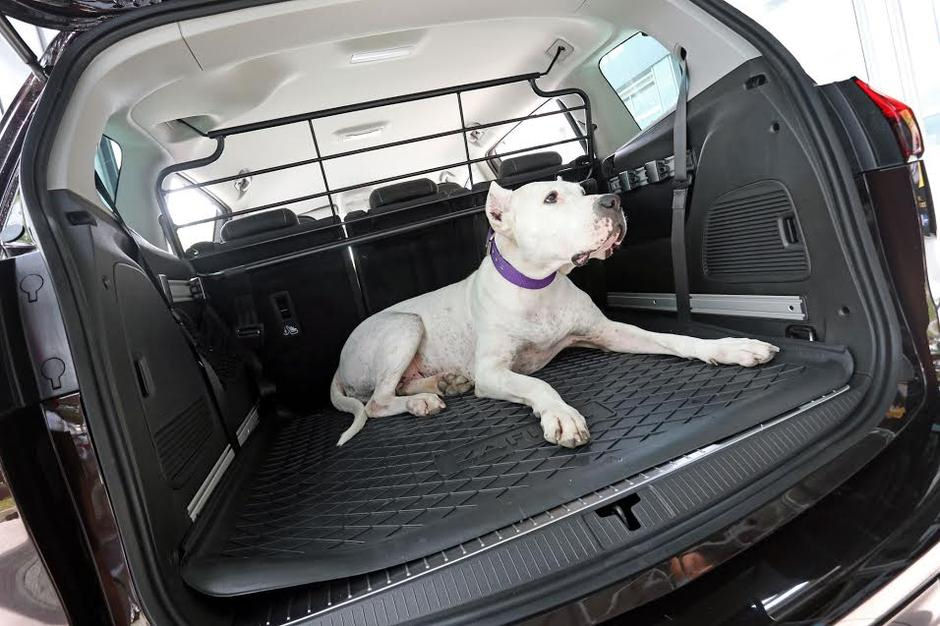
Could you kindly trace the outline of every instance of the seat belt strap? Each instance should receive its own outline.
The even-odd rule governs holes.
[[[677,44],[673,51],[679,70],[678,95],[674,117],[673,145],[674,165],[672,212],[671,247],[678,321],[687,322],[691,320],[690,299],[690,292],[686,254],[685,223],[691,179],[688,172],[687,147],[687,124],[688,74],[685,49]]]

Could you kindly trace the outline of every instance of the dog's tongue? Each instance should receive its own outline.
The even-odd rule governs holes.
[[[618,239],[620,235],[619,231],[612,233],[598,249],[598,251],[607,250],[612,248],[617,245]]]

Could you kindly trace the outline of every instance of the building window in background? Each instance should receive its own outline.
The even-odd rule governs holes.
[[[637,33],[606,54],[600,61],[600,71],[622,101],[641,130],[653,124],[674,109],[678,95],[678,77],[676,65],[669,51],[655,39],[642,33]]]

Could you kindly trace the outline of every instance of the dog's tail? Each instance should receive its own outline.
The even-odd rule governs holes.
[[[351,413],[354,417],[352,425],[342,433],[336,445],[341,446],[347,442],[360,431],[365,426],[367,419],[365,405],[356,398],[345,395],[343,387],[339,380],[337,371],[333,377],[330,390],[330,396],[331,402],[336,409],[340,411]]]

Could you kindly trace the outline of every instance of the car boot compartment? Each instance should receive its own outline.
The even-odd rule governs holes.
[[[498,182],[509,187],[561,176],[581,181],[587,191],[605,187],[620,192],[631,227],[623,249],[605,263],[579,268],[570,277],[613,317],[649,328],[709,338],[742,335],[762,338],[782,347],[773,361],[757,367],[717,366],[672,357],[570,349],[537,374],[586,417],[592,437],[588,444],[572,450],[548,444],[528,406],[464,395],[446,398],[447,408],[435,417],[396,416],[369,420],[364,430],[341,448],[335,444],[352,417],[327,407],[327,389],[345,339],[361,319],[399,301],[462,279],[477,267],[485,253],[486,223],[482,213],[488,183],[461,186],[433,182],[423,171],[370,182],[369,209],[338,215],[332,201],[333,189],[324,168],[320,197],[330,201],[329,216],[301,219],[289,208],[304,198],[285,198],[277,210],[268,205],[245,209],[224,224],[219,242],[188,251],[211,307],[253,348],[277,393],[263,401],[257,434],[242,445],[182,544],[181,570],[187,584],[211,596],[235,596],[363,576],[450,550],[568,502],[759,427],[846,388],[858,368],[846,343],[852,333],[823,313],[839,291],[822,292],[808,260],[829,228],[805,167],[769,170],[766,162],[741,157],[723,174],[711,147],[743,146],[751,152],[764,148],[766,137],[735,138],[743,123],[760,129],[780,116],[769,86],[740,95],[735,89],[763,70],[759,63],[741,67],[695,100],[690,108],[691,148],[696,175],[686,228],[694,323],[676,321],[669,252],[671,118],[665,119],[599,165],[591,157],[566,165],[550,145],[502,154]],[[216,139],[281,128],[294,118],[213,132]],[[429,96],[421,93],[342,108],[343,113],[417,101]],[[775,150],[796,155],[800,146],[775,122]],[[591,120],[588,96],[573,89],[553,93],[581,100],[569,107]],[[445,89],[457,96],[503,82],[532,82],[529,76]],[[380,145],[312,159],[324,163],[384,148]],[[165,169],[162,179],[206,164],[203,159]],[[171,242],[184,229],[163,214]],[[228,174],[191,185],[208,186],[231,180]],[[311,123],[331,117],[331,111],[305,114]],[[735,123],[721,110],[746,109]],[[659,178],[644,178],[651,158]],[[575,137],[593,151],[593,135]],[[289,171],[294,163],[268,168]],[[710,137],[705,151],[699,137]]]
[[[210,595],[234,595],[364,574],[439,552],[512,524],[760,424],[846,385],[852,373],[852,360],[845,349],[789,341],[771,363],[758,367],[718,366],[666,356],[618,354],[582,349],[567,350],[536,376],[548,382],[587,418],[592,437],[588,444],[571,450],[544,442],[539,423],[528,407],[466,394],[447,398],[447,408],[436,417],[418,418],[407,415],[370,420],[363,432],[341,448],[335,443],[351,418],[330,408],[271,417],[224,488],[225,501],[199,521],[202,529],[187,551],[182,573],[189,584]]]

